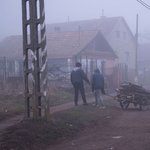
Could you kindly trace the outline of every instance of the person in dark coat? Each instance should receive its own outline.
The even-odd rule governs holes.
[[[86,75],[82,69],[81,68],[82,66],[80,62],[77,62],[76,65],[76,67],[72,70],[71,75],[71,82],[75,90],[74,97],[75,106],[79,105],[78,104],[78,91],[80,90],[83,102],[83,105],[88,105],[87,101],[86,100],[84,88],[83,81],[84,79],[90,86],[90,83]]]
[[[104,78],[102,74],[100,72],[98,68],[94,70],[94,73],[92,77],[92,91],[94,92],[95,98],[95,106],[99,107],[99,106],[98,103],[98,99],[100,101],[101,107],[99,108],[103,108],[104,109],[105,108],[101,95],[101,91],[104,95],[105,94],[104,87]]]

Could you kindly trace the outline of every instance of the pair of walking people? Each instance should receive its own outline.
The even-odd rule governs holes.
[[[85,80],[90,86],[90,83],[86,75],[82,69],[82,64],[79,62],[77,62],[75,68],[72,70],[71,75],[71,82],[73,86],[75,91],[74,94],[74,100],[75,106],[78,106],[78,91],[80,90],[83,102],[83,105],[88,105],[88,103],[87,103],[84,89],[83,80]],[[95,69],[94,73],[92,77],[92,91],[94,92],[95,98],[95,106],[99,106],[98,104],[98,100],[100,101],[101,107],[99,108],[105,108],[101,95],[101,91],[102,91],[104,95],[105,94],[104,89],[104,78],[102,74],[101,75],[99,69]]]

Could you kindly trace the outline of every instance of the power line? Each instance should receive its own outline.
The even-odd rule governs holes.
[[[136,0],[140,3],[145,7],[150,10],[150,6],[141,0]]]

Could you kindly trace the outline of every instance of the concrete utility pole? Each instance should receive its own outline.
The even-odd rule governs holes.
[[[33,117],[34,119],[38,119],[42,117],[42,113],[41,98],[43,97],[45,101],[45,106],[44,106],[46,119],[49,119],[50,115],[49,104],[47,93],[47,79],[48,81],[47,72],[47,54],[46,43],[45,22],[45,21],[44,0],[22,0],[22,15],[23,35],[23,61],[24,67],[25,87],[25,114],[24,118],[26,119],[31,117],[30,114],[30,108],[31,100],[33,100]],[[29,75],[32,76],[32,86],[33,92],[32,90],[30,94],[29,87]],[[31,52],[31,60],[32,58],[31,68],[29,68],[29,52]],[[42,60],[41,59],[42,63],[40,66],[40,57]],[[37,30],[40,25],[40,31]],[[43,88],[41,91],[41,87]]]
[[[134,80],[135,84],[139,85],[138,84],[138,71],[137,62],[137,58],[138,44],[138,15],[137,13],[136,24],[136,44],[135,57],[135,80],[134,78],[135,82]]]

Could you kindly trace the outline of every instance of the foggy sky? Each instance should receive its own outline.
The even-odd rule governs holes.
[[[138,13],[139,17],[139,23],[138,27],[139,33],[150,33],[150,10],[145,7],[135,0],[45,0],[45,6],[46,24],[51,23],[64,22],[68,21],[68,15],[69,17],[69,21],[76,21],[81,20],[96,19],[100,18],[102,15],[102,10],[104,10],[104,16],[109,17],[113,17],[122,16],[124,17],[132,32],[135,34],[136,28],[136,16]],[[0,0],[0,41],[6,37],[12,35],[21,35],[22,33],[22,0]],[[149,5],[150,5],[150,1],[148,0],[142,0]]]

